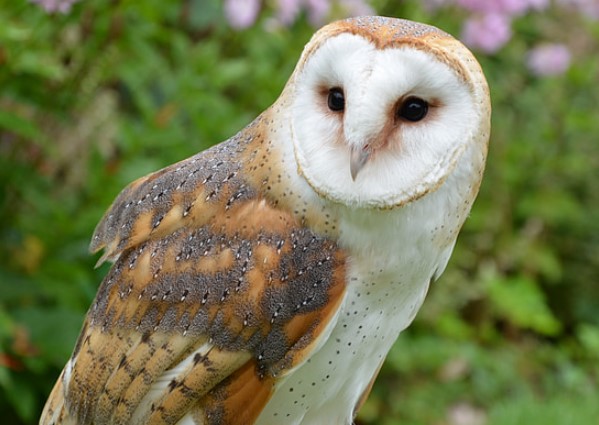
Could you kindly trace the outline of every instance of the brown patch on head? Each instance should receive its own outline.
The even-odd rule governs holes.
[[[383,49],[394,45],[399,42],[407,40],[427,39],[452,38],[450,35],[435,27],[421,23],[402,19],[377,16],[367,16],[363,17],[350,18],[339,22],[338,27],[344,32],[349,32],[363,36],[371,40],[378,48]]]
[[[387,17],[373,16],[364,16],[338,21],[330,24],[320,29],[306,46],[297,67],[296,72],[302,69],[307,59],[327,41],[331,38],[344,33],[356,35],[367,39],[378,49],[408,47],[418,49],[433,55],[441,62],[452,68],[463,82],[472,85],[469,77],[471,73],[466,68],[470,66],[472,61],[478,66],[470,51],[451,35],[433,26],[407,20]]]

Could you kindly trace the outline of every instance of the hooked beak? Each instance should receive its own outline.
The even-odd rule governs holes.
[[[369,159],[371,152],[368,145],[361,148],[352,148],[350,155],[350,171],[353,182],[360,171]]]

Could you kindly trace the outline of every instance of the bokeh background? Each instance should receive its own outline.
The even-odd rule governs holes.
[[[486,176],[478,199],[458,241],[456,252],[445,274],[433,287],[414,325],[398,339],[357,422],[362,425],[427,424],[439,425],[598,424],[599,418],[599,2],[595,0],[348,0],[231,0],[224,2],[201,0],[35,0],[0,0],[0,420],[1,424],[34,424],[52,385],[71,352],[83,317],[108,266],[93,269],[96,258],[87,253],[88,240],[99,218],[122,187],[135,178],[193,154],[236,133],[276,99],[314,29],[327,21],[352,15],[375,13],[429,22],[459,37],[475,51],[490,82],[494,109],[492,139]]]

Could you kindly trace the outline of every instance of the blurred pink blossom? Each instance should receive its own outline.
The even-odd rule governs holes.
[[[373,7],[368,4],[368,1],[364,0],[346,0],[344,1],[340,1],[338,2],[343,8],[347,15],[348,16],[361,16],[376,15],[376,12]]]
[[[251,26],[256,20],[261,7],[260,0],[225,0],[224,5],[224,10],[225,16],[231,26],[236,29],[243,29]]]
[[[303,0],[277,0],[277,17],[280,22],[284,25],[288,25],[292,24],[300,13]]]
[[[500,49],[505,44],[508,42],[512,35],[510,18],[505,15],[496,13],[489,13],[482,15],[469,18],[464,25],[461,38],[469,47],[480,50],[486,53],[493,53]]]
[[[571,53],[565,45],[561,44],[544,44],[532,49],[527,56],[527,64],[530,70],[535,74],[539,76],[558,75],[563,73],[569,68],[571,61]]]
[[[308,18],[311,24],[319,26],[322,25],[325,21],[330,12],[331,5],[329,0],[306,0],[306,6],[308,10]]]
[[[522,12],[526,7],[525,1],[513,0],[456,0],[457,4],[468,11],[486,14],[493,13],[502,13],[513,14]]]
[[[30,2],[38,5],[44,9],[47,13],[51,13],[58,12],[64,14],[69,12],[73,4],[79,0],[30,0]]]
[[[528,0],[529,5],[531,9],[538,10],[543,10],[548,8],[550,4],[550,0]]]
[[[519,15],[532,8],[537,9],[545,9],[549,4],[549,0],[455,0],[456,4],[472,12],[476,12],[485,14],[494,13],[512,15]]]
[[[368,4],[368,0],[280,0],[276,0],[277,16],[277,20],[284,25],[291,25],[298,17],[303,9],[306,11],[311,25],[319,26],[325,23],[330,14],[333,4],[337,5],[344,12],[345,16],[359,16],[375,14],[375,10]]]
[[[599,20],[599,0],[560,0],[559,3],[567,7],[572,7],[578,10],[579,12],[588,17],[595,20]]]
[[[331,0],[277,0],[277,6],[278,10],[277,12],[278,20],[284,25],[291,25],[297,18],[303,8],[307,11],[309,21],[312,25],[319,26],[325,22],[330,12],[331,6]]]

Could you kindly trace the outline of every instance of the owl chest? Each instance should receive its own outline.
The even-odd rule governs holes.
[[[400,281],[397,273],[381,272],[377,273],[363,272],[358,265],[353,266],[348,279],[348,290],[342,306],[321,343],[322,347],[301,366],[290,374],[277,388],[276,392],[258,421],[260,425],[281,423],[298,424],[351,424],[356,406],[374,378],[387,353],[401,331],[410,323],[421,304],[428,286],[428,280]]]
[[[285,424],[308,425],[331,424],[348,425],[352,423],[356,409],[376,375],[388,352],[399,335],[413,320],[424,299],[431,279],[443,270],[452,249],[454,239],[440,209],[435,209],[435,215],[417,208],[406,208],[401,211],[390,213],[349,213],[340,219],[341,236],[338,242],[350,252],[346,272],[346,294],[336,316],[322,334],[314,353],[300,366],[291,371],[279,382],[273,395],[258,420],[258,425]],[[442,235],[434,230],[441,227],[439,222],[445,223],[446,234]],[[439,236],[445,236],[449,243],[438,243]]]

